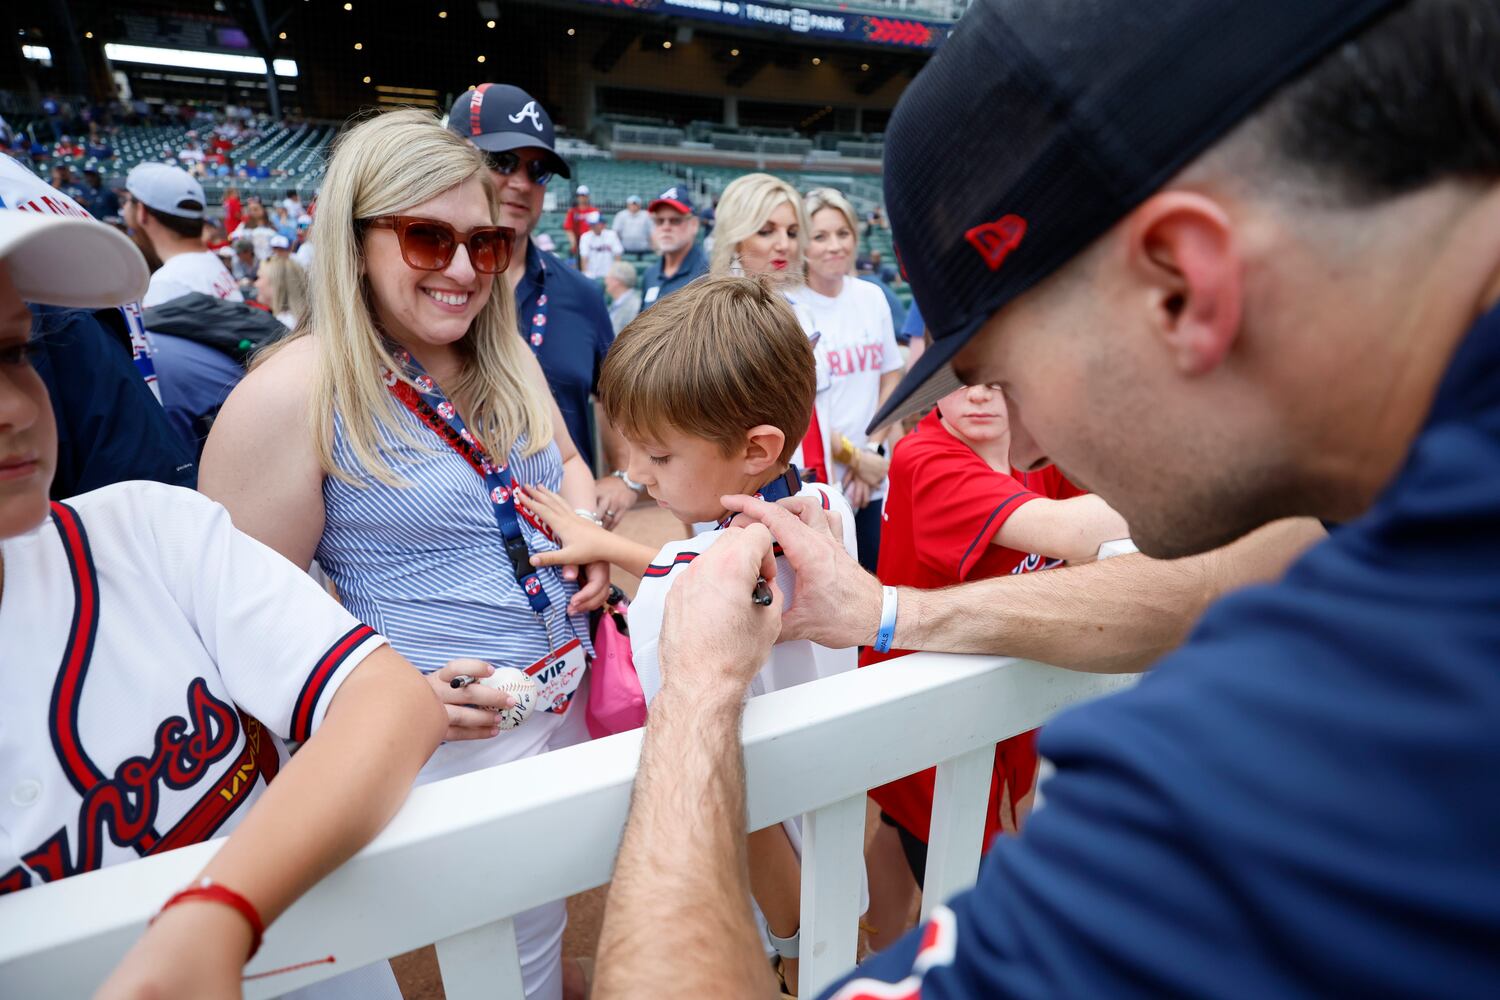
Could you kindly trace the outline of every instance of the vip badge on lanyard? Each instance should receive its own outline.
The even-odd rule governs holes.
[[[384,381],[392,394],[468,463],[483,479],[515,578],[539,619],[551,603],[537,572],[530,564],[530,552],[521,529],[514,499],[514,484],[507,466],[493,462],[478,440],[468,431],[456,409],[443,395],[436,383],[405,350],[397,350],[393,357],[412,374],[412,384],[408,384],[387,368],[383,373]]]
[[[754,498],[773,503],[797,495],[802,488],[802,480],[796,467],[792,466],[783,474],[762,487],[754,494]],[[722,529],[728,527],[735,515],[731,514],[717,523],[718,528]]]

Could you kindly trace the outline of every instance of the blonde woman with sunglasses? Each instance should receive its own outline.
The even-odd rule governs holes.
[[[516,332],[512,290],[502,279],[514,245],[514,230],[496,225],[497,205],[482,154],[423,112],[404,110],[369,118],[340,137],[319,194],[308,322],[258,362],[225,404],[204,452],[201,489],[228,507],[236,524],[304,568],[316,557],[347,607],[423,671],[448,712],[448,735],[417,780],[427,782],[518,759],[586,738],[582,700],[586,658],[591,654],[586,613],[602,603],[608,584],[607,566],[532,569],[529,554],[557,548],[546,532],[528,520],[510,497],[515,486],[538,483],[560,491],[575,507],[593,509],[593,478],[570,439],[536,359]],[[566,911],[560,900],[522,915],[515,922],[528,997],[561,997],[561,940]],[[527,670],[540,687],[535,707],[512,729],[501,692],[460,679],[485,677],[501,665]]]

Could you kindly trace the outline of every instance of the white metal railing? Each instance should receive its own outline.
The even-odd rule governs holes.
[[[625,818],[642,735],[635,731],[417,788],[386,831],[289,909],[268,932],[249,974],[312,962],[318,964],[246,983],[246,998],[266,997],[435,942],[448,1000],[522,996],[511,917],[520,911],[603,884],[609,880]],[[977,873],[993,743],[1039,725],[1061,708],[1132,684],[1134,677],[1088,675],[1010,659],[921,654],[753,699],[747,707],[743,732],[751,829],[803,813],[801,992],[810,996],[854,964],[867,789],[939,762],[925,898],[933,904],[972,884]],[[0,997],[85,997],[105,977],[162,902],[201,868],[220,843],[216,840],[0,897]]]

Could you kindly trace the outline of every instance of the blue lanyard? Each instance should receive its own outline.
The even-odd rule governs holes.
[[[798,469],[792,465],[785,473],[763,486],[754,494],[755,498],[772,503],[797,495],[802,488],[803,484]],[[727,528],[736,515],[732,513],[717,523],[719,529]]]
[[[515,578],[539,619],[551,603],[537,572],[530,564],[530,552],[521,529],[514,499],[514,484],[507,465],[493,463],[478,440],[468,431],[456,409],[408,351],[398,349],[393,352],[394,359],[405,368],[411,377],[411,385],[388,370],[383,374],[390,392],[462,457],[483,479]]]

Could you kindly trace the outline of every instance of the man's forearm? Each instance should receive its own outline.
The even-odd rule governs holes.
[[[631,816],[620,848],[598,950],[598,972],[592,994],[598,1000],[654,995],[668,997],[771,997],[775,991],[768,964],[764,963],[749,904],[743,759],[739,733],[742,704],[737,694],[698,698],[667,685],[653,702],[632,799]]]
[[[1003,654],[1091,672],[1138,671],[1180,644],[1208,604],[1231,589],[1276,578],[1300,553],[1324,535],[1320,525],[1306,519],[1273,523],[1224,548],[1181,560],[1161,561],[1135,555],[1038,573],[1002,577],[929,592],[902,588],[894,644],[898,648],[947,652]]]

